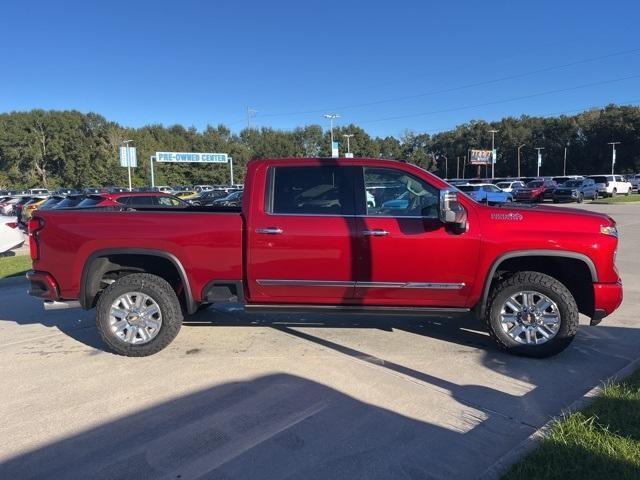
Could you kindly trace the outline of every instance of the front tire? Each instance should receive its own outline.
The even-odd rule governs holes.
[[[555,278],[538,272],[526,271],[514,273],[514,275],[498,284],[492,291],[487,307],[486,320],[490,333],[501,349],[513,354],[529,357],[542,358],[553,356],[567,348],[576,335],[579,323],[579,316],[577,304],[568,289]]]
[[[579,193],[577,197],[577,203],[583,203],[584,199],[584,195],[581,193]]]
[[[172,342],[181,328],[183,317],[178,297],[168,282],[157,276],[144,273],[137,273],[124,276],[117,280],[102,292],[96,306],[96,322],[98,331],[105,344],[115,353],[126,356],[137,357],[152,355],[163,349]]]

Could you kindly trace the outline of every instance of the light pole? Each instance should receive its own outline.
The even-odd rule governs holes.
[[[543,148],[545,147],[536,147],[534,148],[538,151],[537,162],[537,177],[541,176],[540,175],[540,168],[542,161],[542,157],[541,150],[545,149]]]
[[[611,170],[612,174],[614,174],[614,170],[616,158],[616,145],[622,143],[618,141],[614,142],[608,142],[608,144],[612,145],[612,165]]]
[[[331,113],[329,114],[324,114],[323,117],[329,119],[330,121],[330,131],[331,147],[330,145],[331,151],[331,155],[333,158],[333,146],[334,142],[333,133],[333,123],[334,119],[340,118],[340,115],[335,113]]]
[[[488,132],[492,133],[492,178],[494,178],[494,169],[496,160],[495,141],[495,135],[500,130],[493,129]]]
[[[446,155],[442,154],[439,156],[442,156],[445,160],[445,175],[444,179],[447,179],[448,177],[448,158]]]
[[[125,147],[125,152],[128,171],[128,177],[129,191],[132,191],[131,167],[131,165],[129,151],[129,143],[133,142],[133,140],[125,140],[121,143],[123,143]]]
[[[521,144],[517,149],[517,157],[518,165],[517,167],[518,177],[521,177],[521,170],[520,151],[522,147],[526,146],[526,144]]]
[[[459,158],[461,157],[457,156],[456,159],[456,179],[459,179]]]
[[[566,176],[566,169],[567,151],[567,145],[565,145],[564,150],[563,170],[563,176]]]
[[[351,158],[352,156],[350,150],[350,138],[351,138],[355,135],[353,134],[343,134],[343,138],[344,136],[347,140],[347,158]]]

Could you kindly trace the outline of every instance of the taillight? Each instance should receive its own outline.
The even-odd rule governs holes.
[[[7,226],[14,229],[18,227],[18,223],[14,222],[9,222],[5,224]]]
[[[43,229],[44,225],[44,220],[38,217],[32,217],[28,222],[28,233],[29,239],[30,255],[33,260],[39,260],[39,232]]]

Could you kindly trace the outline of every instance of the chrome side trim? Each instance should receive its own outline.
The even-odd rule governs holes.
[[[354,287],[357,283],[353,281],[336,281],[314,280],[290,280],[268,279],[257,279],[256,283],[261,286],[290,286],[313,287]]]
[[[255,282],[261,286],[291,286],[314,287],[345,287],[368,288],[391,288],[424,289],[435,289],[458,290],[465,287],[465,283],[450,283],[428,282],[365,282],[343,281],[309,280],[292,280],[270,279],[259,279]]]
[[[413,307],[377,306],[345,305],[330,305],[287,304],[248,304],[244,306],[245,311],[278,311],[283,312],[290,311],[316,311],[361,313],[400,314],[432,313],[436,314],[449,315],[465,314],[470,312],[470,308],[446,307]]]
[[[429,282],[357,282],[355,287],[362,288],[396,288],[419,289],[445,289],[456,290],[464,288],[465,283],[451,283]]]

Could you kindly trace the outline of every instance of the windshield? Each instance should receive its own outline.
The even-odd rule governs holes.
[[[98,204],[103,200],[102,197],[98,196],[89,196],[81,201],[76,205],[79,207],[90,207],[94,206]]]
[[[596,176],[592,177],[589,177],[595,181],[595,183],[607,183],[607,177],[603,176]]]
[[[537,188],[543,186],[543,181],[532,181],[527,184],[527,187],[532,188]]]
[[[497,187],[501,189],[508,188],[512,187],[510,182],[500,182],[496,184]]]

